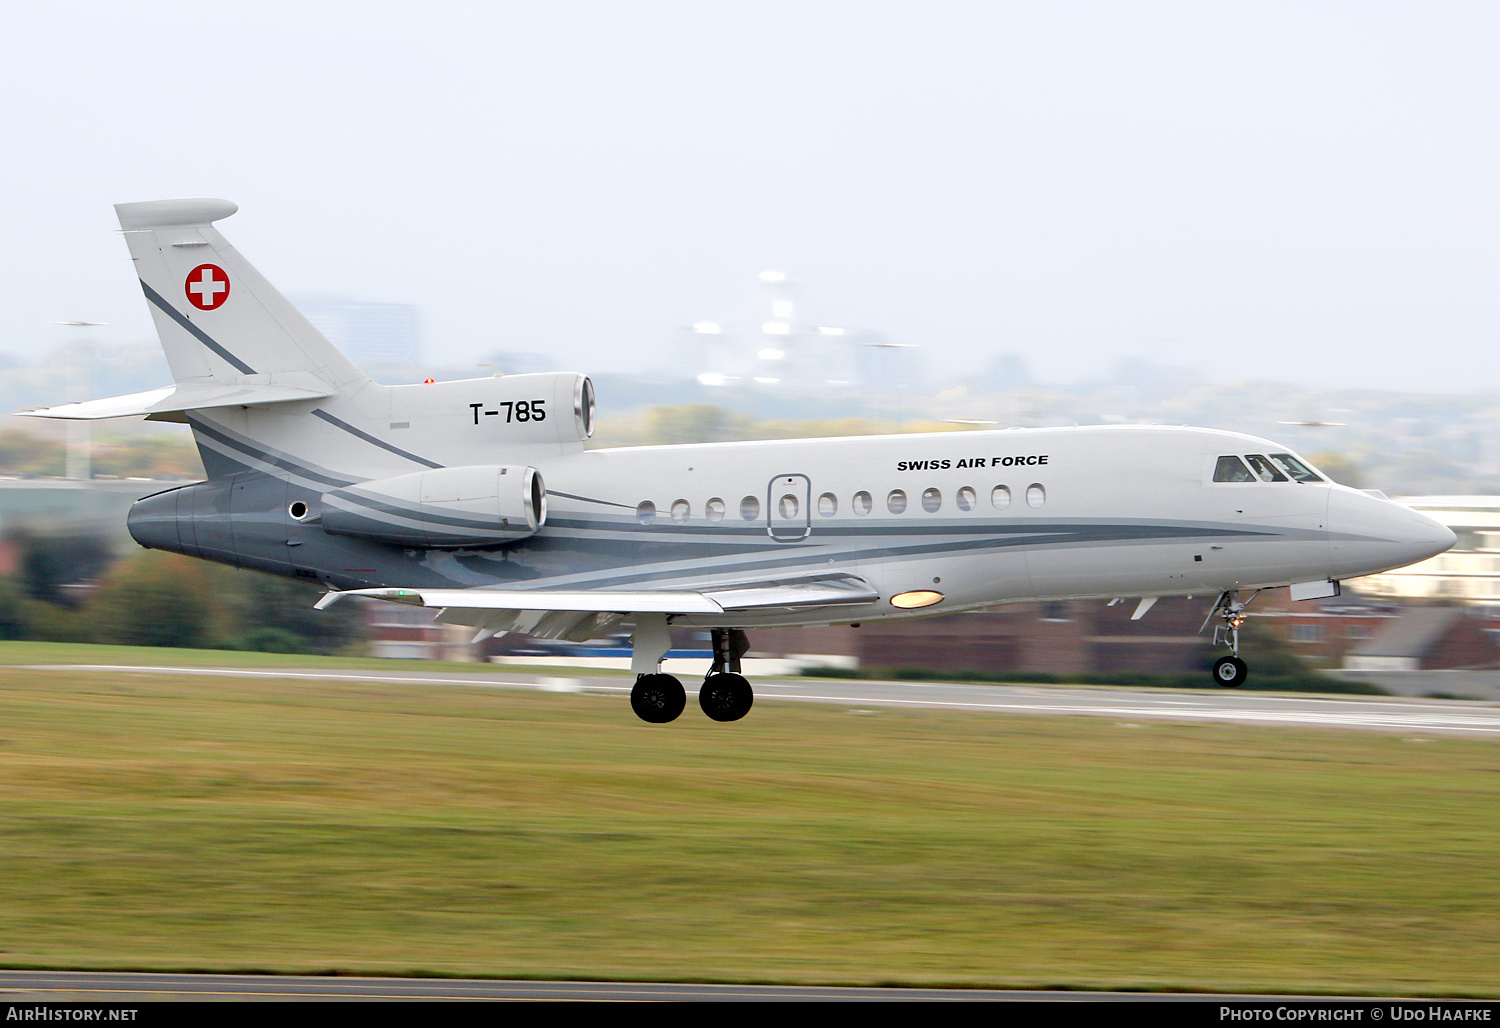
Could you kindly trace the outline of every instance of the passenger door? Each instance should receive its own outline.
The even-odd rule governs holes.
[[[768,533],[772,539],[782,542],[801,541],[811,534],[811,484],[808,475],[796,473],[778,475],[768,483],[767,496]]]

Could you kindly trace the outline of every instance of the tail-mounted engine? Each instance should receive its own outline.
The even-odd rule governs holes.
[[[326,532],[412,547],[461,548],[493,546],[529,537],[540,529],[546,520],[546,490],[541,476],[533,467],[488,465],[437,469],[368,481],[326,492],[321,497],[321,523]]]

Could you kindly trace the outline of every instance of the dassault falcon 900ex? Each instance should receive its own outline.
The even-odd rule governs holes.
[[[147,392],[32,411],[35,416],[81,419],[135,416],[190,425],[209,478],[140,499],[128,515],[128,530],[141,545],[315,582],[328,589],[319,608],[352,594],[437,609],[437,621],[473,627],[476,640],[509,631],[581,642],[622,623],[633,627],[633,709],[646,722],[671,722],[686,706],[683,684],[661,670],[672,624],[710,629],[714,660],[699,690],[700,707],[715,721],[736,721],[750,710],[753,690],[739,671],[748,629],[916,617],[1034,599],[1139,599],[1138,618],[1162,595],[1214,596],[1215,639],[1231,649],[1212,670],[1220,685],[1239,685],[1248,669],[1236,653],[1244,606],[1257,590],[1290,587],[1293,600],[1337,595],[1340,579],[1401,567],[1444,551],[1456,540],[1449,528],[1381,496],[1334,484],[1285,446],[1249,435],[1182,427],[1115,426],[589,449],[595,405],[592,383],[580,373],[531,374],[398,386],[374,384],[331,344],[212,227],[238,209],[223,199],[186,199],[120,204],[116,212],[176,384]]]

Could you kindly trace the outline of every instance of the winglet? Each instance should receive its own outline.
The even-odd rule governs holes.
[[[328,590],[315,604],[313,609],[321,611],[332,605],[345,595],[344,591],[336,590]]]

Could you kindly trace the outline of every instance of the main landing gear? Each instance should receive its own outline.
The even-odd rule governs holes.
[[[699,693],[700,707],[707,716],[719,722],[731,722],[743,718],[749,711],[753,703],[753,694],[750,684],[740,673],[742,657],[749,649],[746,633],[739,629],[712,629],[711,635],[714,658]]]
[[[1215,626],[1213,645],[1225,644],[1231,648],[1231,655],[1220,657],[1213,665],[1212,673],[1215,683],[1221,686],[1233,688],[1242,685],[1248,676],[1248,664],[1238,656],[1239,640],[1239,629],[1243,625],[1245,608],[1258,594],[1258,589],[1246,602],[1239,602],[1237,591],[1227,591],[1222,594],[1205,620],[1205,625],[1217,613],[1223,623]]]
[[[643,618],[634,637],[633,669],[638,672],[631,694],[632,709],[643,721],[658,724],[674,721],[686,706],[685,690],[680,680],[659,670],[660,662],[669,645],[664,617],[648,619]],[[713,629],[711,633],[714,658],[699,692],[699,706],[708,717],[718,722],[731,722],[743,718],[753,706],[753,691],[749,683],[740,673],[740,660],[750,647],[745,632],[739,629]]]
[[[674,721],[685,709],[686,697],[682,683],[676,677],[663,673],[639,675],[631,693],[631,705],[636,715],[646,722],[659,724]]]

